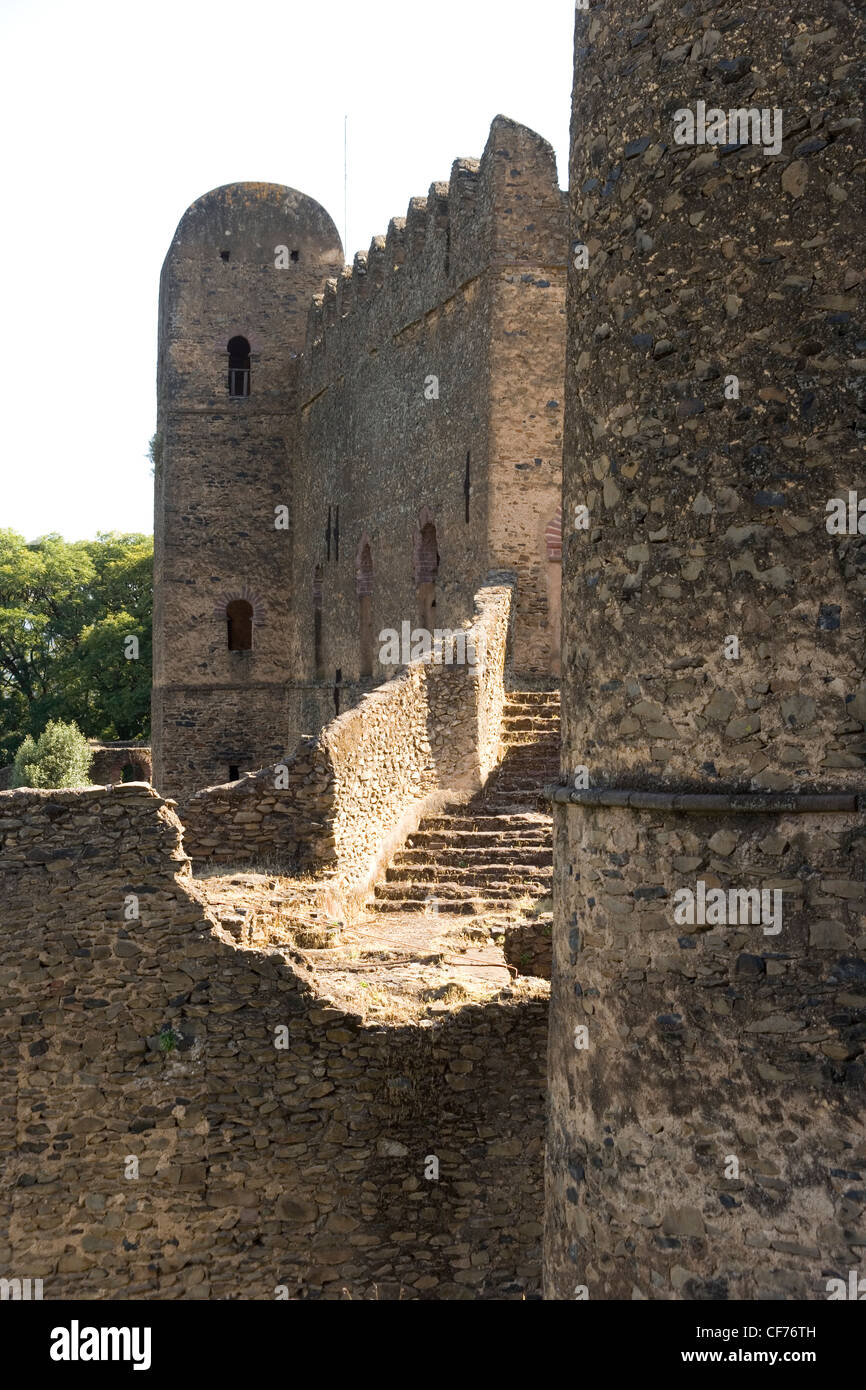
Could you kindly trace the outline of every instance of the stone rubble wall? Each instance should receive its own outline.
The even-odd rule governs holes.
[[[151,747],[145,744],[133,742],[120,742],[104,743],[91,739],[90,744],[93,754],[90,772],[90,780],[95,785],[106,785],[121,781],[124,767],[129,766],[141,775],[129,780],[150,782],[152,775]]]
[[[235,764],[243,774],[283,754],[287,745],[285,686],[293,668],[286,660],[298,616],[291,580],[296,517],[287,529],[275,529],[276,508],[292,506],[295,487],[296,362],[304,343],[308,307],[312,297],[345,260],[333,219],[316,201],[291,188],[262,182],[225,185],[198,198],[182,217],[165,260],[160,281],[157,429],[160,447],[155,471],[153,781],[164,795],[181,798],[228,778]],[[235,334],[248,339],[251,361],[250,396],[233,399],[228,393],[228,342]],[[253,650],[228,650],[226,606],[240,599],[253,607]],[[297,256],[286,269],[277,269],[275,249],[283,244]]]
[[[562,266],[565,234],[565,196],[558,187],[555,157],[549,143],[531,130],[500,114],[494,119],[482,159],[459,158],[453,162],[449,181],[431,183],[427,197],[412,197],[405,217],[392,218],[386,236],[374,236],[368,252],[361,252],[336,276],[326,281],[322,294],[314,294],[309,311],[300,391],[302,401],[308,401],[329,384],[353,370],[360,355],[380,347],[429,315],[442,312],[459,290],[491,268],[532,263]]]
[[[192,860],[235,865],[265,862],[328,874],[357,895],[372,882],[383,862],[436,804],[463,792],[470,794],[482,785],[498,760],[514,582],[509,575],[491,575],[476,596],[474,621],[467,630],[467,648],[485,656],[476,666],[418,661],[328,725],[318,739],[305,739],[286,763],[285,789],[277,789],[278,769],[267,768],[234,784],[200,791],[184,808],[184,845]]]
[[[207,788],[194,795],[183,807],[185,849],[195,864],[210,860],[224,866],[264,864],[300,870],[332,867],[336,858],[332,832],[327,828],[333,805],[333,776],[325,751],[318,740],[306,738],[282,765],[287,788],[276,790],[277,771],[273,766],[243,777],[239,782]]]
[[[551,633],[543,530],[560,504],[565,322],[566,206],[549,142],[512,120],[496,117],[481,160],[456,160],[449,183],[437,183],[362,254],[312,302],[305,350],[297,365],[299,394],[292,587],[298,605],[286,662],[294,686],[322,683],[327,701],[338,669],[344,687],[371,676],[377,685],[394,673],[383,662],[381,641],[373,642],[372,662],[362,664],[358,585],[359,559],[369,545],[371,626],[375,637],[408,621],[421,626],[415,556],[424,524],[434,524],[440,561],[436,575],[437,626],[452,628],[469,609],[478,576],[495,567],[518,574],[515,653],[520,674],[551,675]],[[313,585],[321,601],[320,640],[315,640]],[[290,729],[312,733],[319,725],[293,723]]]
[[[550,1299],[820,1299],[861,1262],[866,1235],[866,1150],[862,1125],[866,1036],[866,692],[863,654],[866,541],[828,532],[826,502],[863,484],[864,350],[863,7],[826,0],[807,5],[616,3],[577,12],[570,182],[573,256],[569,277],[563,518],[563,782],[556,800],[545,1290]],[[677,144],[676,115],[702,103],[710,110],[782,113],[783,141],[775,154],[747,142]],[[781,891],[784,917],[777,935],[746,921],[676,922],[676,893]]]
[[[557,805],[555,889],[560,914],[554,934],[548,1150],[547,1297],[573,1300],[578,1284],[588,1287],[590,1299],[813,1299],[826,1297],[827,1278],[859,1265],[866,1236],[863,1039],[866,1026],[866,833],[862,815],[681,815],[616,808],[568,809]],[[676,925],[673,894],[699,880],[714,888],[782,891],[782,932],[765,936],[762,925]],[[586,1050],[576,1049],[577,1026],[587,1028]]]
[[[45,1299],[274,1299],[279,1288],[291,1299],[435,1299],[539,1297],[546,1002],[540,989],[523,984],[480,1006],[449,1007],[420,1024],[376,1026],[328,1005],[299,959],[282,950],[239,949],[198,902],[173,807],[143,783],[79,791],[15,791],[0,795],[0,1016],[5,1043],[0,1061],[0,1276],[43,1278]],[[439,1181],[425,1179],[431,1155],[439,1159]],[[288,1048],[274,1046],[280,1026],[288,1026]],[[127,919],[132,894],[138,898],[139,918]]]

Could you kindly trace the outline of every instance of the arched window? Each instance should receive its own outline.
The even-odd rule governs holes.
[[[373,568],[371,548],[368,540],[363,537],[356,562],[356,590],[358,598],[359,610],[360,664],[359,674],[361,678],[373,676],[373,621],[372,614]]]
[[[229,396],[236,399],[248,397],[250,393],[250,345],[246,338],[239,336],[232,338],[228,344],[229,365],[228,376],[228,386]]]
[[[315,678],[322,681],[325,677],[323,655],[322,610],[323,606],[323,565],[315,565],[312,590],[314,623],[314,658]]]
[[[415,573],[419,626],[424,629],[432,632],[435,628],[436,584],[440,560],[436,529],[432,517],[425,507],[419,520],[419,528],[416,534],[415,559]]]
[[[560,507],[545,529],[545,542],[547,550],[547,558],[550,563],[561,563],[562,557],[562,512]]]
[[[230,602],[227,606],[226,612],[228,645],[228,651],[252,651],[252,631],[253,609],[250,603],[245,600],[238,599]]]
[[[548,611],[548,625],[550,648],[550,673],[558,677],[561,673],[561,597],[562,575],[562,511],[560,507],[545,529],[544,542],[547,557],[546,576]]]

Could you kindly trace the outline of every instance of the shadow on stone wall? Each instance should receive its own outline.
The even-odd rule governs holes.
[[[0,1196],[3,1271],[44,1279],[46,1298],[274,1299],[363,1298],[446,1299],[539,1296],[546,1004],[542,988],[524,983],[479,1006],[450,1008],[406,1026],[367,1025],[323,999],[302,958],[284,949],[240,949],[198,901],[173,807],[143,785],[82,791],[15,791],[0,797],[0,848],[3,868],[2,1023],[7,1042],[0,1058],[0,1147],[5,1179]]]
[[[195,863],[280,865],[290,871],[329,875],[329,889],[341,895],[348,911],[361,902],[386,861],[425,815],[461,793],[470,794],[483,784],[498,760],[505,687],[505,673],[515,580],[510,574],[493,574],[476,594],[474,621],[465,631],[484,660],[475,666],[416,661],[326,727],[318,737],[303,740],[285,763],[250,775],[233,784],[203,790],[182,809],[185,851]]]

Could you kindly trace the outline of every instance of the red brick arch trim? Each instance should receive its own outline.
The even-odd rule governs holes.
[[[438,542],[439,538],[433,513],[425,506],[420,510],[414,540],[414,553],[413,557],[415,581],[416,585],[435,582],[439,567]],[[434,527],[436,542],[435,547],[429,544],[424,535],[425,527]]]
[[[222,622],[226,620],[227,609],[230,603],[237,601],[245,601],[249,603],[253,611],[252,621],[254,626],[263,626],[266,622],[266,606],[263,600],[246,585],[243,589],[224,593],[214,608],[213,613],[214,618]]]
[[[355,565],[356,571],[356,596],[361,597],[373,595],[373,575],[372,544],[368,535],[365,531],[357,548]],[[365,551],[369,558],[369,562],[365,564]]]
[[[560,507],[554,517],[548,524],[545,531],[545,540],[548,561],[552,563],[562,562],[562,512]]]

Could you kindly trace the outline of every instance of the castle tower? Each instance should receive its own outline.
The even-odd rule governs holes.
[[[512,570],[518,581],[511,657],[519,679],[549,683],[558,678],[559,548],[549,544],[548,530],[559,526],[565,342],[566,195],[559,189],[554,151],[540,135],[506,116],[495,117],[481,159],[456,159],[448,182],[436,182],[398,218],[313,303],[299,376],[298,459],[309,486],[299,487],[293,586],[299,605],[291,662],[299,677],[290,693],[290,728],[310,733],[333,716],[335,691],[347,710],[371,687],[392,678],[396,669],[380,660],[383,631],[459,628],[472,614],[474,593],[489,569]]]
[[[183,216],[162,269],[160,303],[156,469],[153,733],[154,783],[163,794],[186,795],[208,784],[221,783],[282,756],[286,748],[285,691],[292,605],[292,426],[295,401],[294,360],[303,345],[310,299],[344,263],[340,239],[331,218],[315,200],[284,186],[252,183],[224,186],[200,198]]]
[[[864,651],[866,528],[862,116],[854,67],[865,51],[863,9],[826,0],[807,6],[653,6],[624,0],[578,12],[571,166],[572,261],[569,290],[563,525],[563,784],[556,792],[556,909],[551,1029],[546,1296],[561,1299],[828,1298],[828,1281],[862,1265],[863,1088],[866,1035],[866,765]]]

